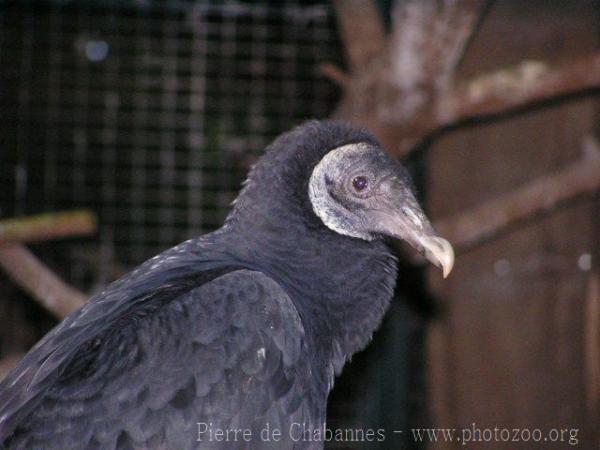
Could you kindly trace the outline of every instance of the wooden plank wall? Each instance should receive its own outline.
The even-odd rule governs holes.
[[[550,215],[530,222],[475,250],[459,255],[453,274],[444,282],[432,273],[431,281],[446,311],[431,327],[429,337],[430,398],[435,427],[499,427],[550,430],[554,428],[578,428],[578,449],[599,449],[597,363],[600,359],[596,318],[590,316],[594,311],[592,273],[600,268],[600,196],[573,203]],[[580,137],[594,132],[599,135],[598,96],[543,107],[536,110],[446,133],[430,150],[428,156],[428,194],[430,215],[436,218],[471,207],[515,188],[545,173],[563,167],[581,154]],[[557,60],[564,57],[582,55],[598,46],[600,26],[598,3],[594,1],[553,2],[503,1],[495,3],[468,51],[462,69],[465,75],[472,75],[518,63],[524,59]],[[536,445],[531,442],[481,443],[466,448],[570,448],[568,442],[552,444],[547,441]],[[585,253],[592,256],[592,271],[582,270],[579,263],[585,264]],[[460,445],[436,444],[430,448],[465,448]]]

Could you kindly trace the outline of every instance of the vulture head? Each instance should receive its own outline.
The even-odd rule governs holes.
[[[405,241],[442,270],[445,277],[450,273],[454,262],[454,252],[448,241],[437,236],[415,198],[414,190],[408,171],[386,153],[370,133],[343,123],[310,121],[277,138],[251,171],[245,186],[228,218],[229,223],[241,222],[252,231],[251,240],[257,240],[260,233],[270,233],[297,242],[300,237],[310,235],[312,230],[325,230],[348,239],[367,241],[374,241],[389,237]]]
[[[452,247],[448,241],[436,235],[430,223],[417,202],[408,172],[402,165],[392,159],[377,145],[367,142],[358,142],[340,146],[329,151],[314,168],[310,177],[308,192],[314,212],[328,228],[340,234],[369,241],[382,237],[387,236],[405,241],[443,271],[444,278],[451,272],[454,262],[454,253]]]
[[[358,142],[331,149],[314,168],[309,183],[309,196],[314,212],[329,229],[341,234],[369,241],[382,236],[389,236],[406,242],[442,270],[444,277],[448,276],[454,264],[454,251],[448,241],[436,235],[430,223],[416,200],[410,178],[406,169],[387,155],[379,146],[364,142]]]

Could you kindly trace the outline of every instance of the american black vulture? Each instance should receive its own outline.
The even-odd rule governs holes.
[[[385,241],[387,236],[405,240],[448,274],[454,259],[450,243],[436,236],[418,204],[406,170],[385,153],[371,134],[345,124],[311,121],[277,138],[252,170],[223,226],[213,233],[191,239],[151,259],[109,287],[47,334],[0,385],[0,442],[9,449],[238,449],[318,449],[323,447],[326,401],[336,376],[353,353],[365,347],[389,305],[396,279],[396,260]]]

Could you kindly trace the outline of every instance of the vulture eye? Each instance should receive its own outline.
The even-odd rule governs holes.
[[[368,181],[366,177],[364,176],[356,176],[352,181],[352,185],[356,191],[360,192],[364,190],[368,185]]]

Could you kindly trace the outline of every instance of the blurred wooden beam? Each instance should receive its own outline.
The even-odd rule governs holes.
[[[585,326],[583,331],[584,335],[583,337],[585,364],[585,383],[586,405],[588,412],[587,416],[590,418],[590,424],[596,424],[600,416],[600,272],[596,271],[591,271],[588,283],[586,297]]]
[[[23,243],[36,242],[67,237],[85,236],[95,233],[97,226],[97,222],[95,216],[91,213],[87,211],[74,211],[72,212],[49,213],[19,218],[13,218],[4,220],[0,220],[0,246],[9,243],[19,242]]]
[[[568,200],[600,190],[600,149],[598,144],[593,138],[589,137],[584,140],[582,157],[571,165],[554,173],[546,175],[510,193],[499,197],[471,210],[436,221],[435,226],[441,235],[450,240],[457,250],[465,250],[480,244],[494,237],[503,231],[539,213],[549,211]]]

